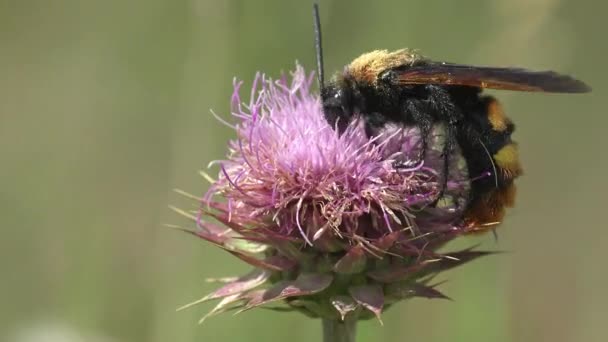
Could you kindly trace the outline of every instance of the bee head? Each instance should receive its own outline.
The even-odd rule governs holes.
[[[338,132],[342,133],[346,128],[350,122],[353,115],[354,108],[352,90],[342,82],[331,82],[321,89],[321,96],[324,115],[326,120],[332,127],[337,128]]]

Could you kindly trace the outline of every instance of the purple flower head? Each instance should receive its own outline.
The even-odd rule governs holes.
[[[215,162],[220,168],[219,175],[203,198],[198,216],[194,217],[198,229],[192,233],[216,245],[255,267],[251,273],[231,281],[216,291],[196,302],[223,298],[210,315],[235,307],[244,310],[281,301],[290,308],[314,317],[343,319],[347,316],[357,319],[379,316],[382,310],[397,301],[410,297],[445,298],[429,282],[438,272],[457,266],[487,253],[466,250],[445,255],[435,251],[444,243],[466,232],[463,217],[469,198],[471,183],[465,159],[456,147],[450,155],[447,185],[444,189],[444,125],[436,124],[427,138],[427,150],[422,161],[422,141],[419,128],[389,123],[376,135],[368,138],[363,117],[356,117],[341,135],[325,121],[319,96],[310,90],[314,78],[298,66],[289,79],[285,76],[275,82],[257,74],[248,104],[243,103],[239,94],[242,83],[236,83],[232,99],[232,115],[237,122],[233,127],[237,137],[230,142],[227,159]]]
[[[239,122],[235,127],[237,139],[231,142],[228,159],[220,162],[221,168],[219,179],[211,188],[206,199],[218,194],[226,199],[232,221],[258,221],[274,232],[287,237],[300,238],[309,246],[314,246],[316,241],[338,238],[350,244],[362,238],[378,238],[397,230],[410,229],[412,234],[445,232],[455,229],[466,203],[469,186],[466,164],[460,154],[451,159],[453,171],[440,205],[430,208],[440,194],[442,182],[442,126],[435,127],[429,142],[430,150],[423,162],[418,161],[422,147],[419,129],[412,127],[390,125],[380,134],[370,139],[366,135],[362,118],[354,120],[343,134],[339,135],[325,120],[318,95],[310,93],[313,76],[307,76],[301,67],[297,67],[289,83],[286,78],[273,81],[257,75],[249,104],[242,106],[239,94],[240,83],[235,84],[232,113]]]

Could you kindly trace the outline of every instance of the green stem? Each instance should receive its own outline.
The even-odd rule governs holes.
[[[356,320],[347,318],[345,321],[332,320],[328,319],[323,319],[323,342],[354,342],[356,335]]]

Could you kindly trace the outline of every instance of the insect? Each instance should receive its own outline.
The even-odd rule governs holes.
[[[464,217],[464,225],[471,231],[483,231],[502,220],[505,208],[513,205],[516,190],[513,181],[522,172],[515,143],[510,139],[515,127],[505,115],[499,102],[493,97],[482,93],[483,88],[532,92],[565,93],[584,93],[592,90],[586,84],[569,76],[550,71],[533,71],[517,68],[482,67],[433,61],[407,49],[394,51],[378,50],[366,53],[356,58],[325,85],[324,78],[322,44],[318,5],[314,3],[313,8],[319,84],[324,115],[329,124],[341,133],[356,116],[364,120],[366,134],[370,137],[380,134],[387,122],[418,127],[421,133],[422,145],[420,160],[424,160],[427,147],[427,138],[434,124],[443,123],[445,127],[443,189],[447,186],[449,158],[455,146],[459,146],[466,160],[472,182],[471,194]],[[491,178],[474,176],[491,173]]]

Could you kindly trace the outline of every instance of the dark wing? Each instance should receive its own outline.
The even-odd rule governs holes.
[[[402,69],[393,69],[394,74],[392,78],[393,82],[400,85],[431,84],[466,86],[506,90],[563,93],[582,93],[591,91],[590,87],[583,82],[569,76],[550,71],[533,71],[517,68],[480,67],[446,63],[431,63],[424,65],[420,65]]]

